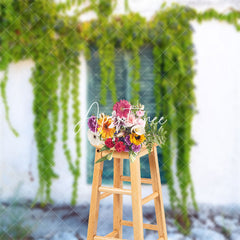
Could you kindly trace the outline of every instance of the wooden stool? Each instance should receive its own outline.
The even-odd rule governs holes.
[[[134,233],[134,240],[144,240],[143,228],[151,230],[158,231],[159,236],[158,240],[167,240],[167,234],[164,210],[161,187],[159,168],[156,145],[155,145],[149,155],[149,161],[151,174],[151,178],[141,178],[140,173],[140,158],[148,153],[147,149],[143,147],[133,163],[130,160],[130,177],[126,176],[123,176],[123,159],[129,159],[129,154],[126,152],[117,153],[115,150],[113,154],[114,162],[114,179],[113,188],[101,186],[102,182],[103,162],[95,164],[94,169],[90,210],[89,216],[87,240],[113,240],[122,239],[122,226],[129,226],[133,227]],[[100,200],[101,200],[111,195],[113,193],[113,231],[105,236],[96,236],[97,230],[99,207]],[[154,198],[157,225],[149,224],[143,224],[142,206]],[[123,205],[122,203],[123,199],[123,194],[130,195],[132,196],[132,208],[133,222],[127,221],[122,219]],[[141,188],[141,183],[152,184],[153,193],[150,195],[142,199]],[[95,162],[103,156],[109,153],[109,151],[99,152],[96,148],[95,157]],[[123,181],[131,182],[131,190],[127,189],[123,189]]]

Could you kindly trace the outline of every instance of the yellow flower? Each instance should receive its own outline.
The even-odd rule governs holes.
[[[137,135],[136,133],[132,133],[131,135],[130,133],[130,142],[136,145],[139,145],[144,142],[146,138],[145,137],[144,135]]]
[[[102,138],[104,139],[108,138],[112,138],[116,130],[115,127],[111,128],[109,128],[110,124],[111,126],[112,120],[109,116],[102,116],[98,121],[98,123],[97,121],[99,128],[98,126],[98,131],[99,131]]]

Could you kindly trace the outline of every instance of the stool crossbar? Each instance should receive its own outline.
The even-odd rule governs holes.
[[[143,147],[134,162],[129,161],[130,163],[130,176],[123,176],[123,159],[129,159],[129,154],[126,152],[119,153],[115,151],[113,153],[114,168],[113,187],[102,186],[102,180],[103,166],[104,162],[95,163],[94,169],[90,210],[89,216],[87,240],[124,240],[122,237],[122,226],[126,226],[133,227],[134,236],[134,240],[144,240],[143,229],[153,230],[158,232],[159,238],[156,240],[167,240],[167,234],[164,209],[162,195],[158,159],[156,146],[155,144],[149,156],[149,159],[151,178],[141,178],[140,173],[140,157],[148,154],[148,150]],[[97,236],[97,229],[99,209],[100,200],[101,200],[113,194],[113,231],[105,236]],[[154,201],[157,225],[149,224],[144,224],[143,221],[142,206],[152,200]],[[123,195],[130,195],[132,199],[132,209],[133,221],[123,220]],[[141,183],[152,185],[153,193],[142,199],[141,187]],[[103,156],[109,153],[109,151],[99,152],[97,147],[96,149],[95,156],[95,162]],[[131,182],[131,189],[123,189],[123,182]]]

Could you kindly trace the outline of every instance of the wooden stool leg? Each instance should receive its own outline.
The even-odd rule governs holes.
[[[141,158],[137,157],[134,162],[130,162],[131,185],[132,197],[132,206],[133,222],[134,236],[134,240],[144,240],[143,227],[143,223],[142,204],[141,183],[140,164],[140,159]]]
[[[88,229],[87,240],[93,240],[97,232],[98,217],[99,209],[100,197],[100,193],[98,189],[101,186],[102,182],[103,162],[101,162],[94,165],[94,169],[92,187],[92,191],[90,209],[88,225]],[[99,154],[96,149],[95,156],[95,162],[99,159],[100,159],[102,155],[101,151]]]
[[[122,219],[123,203],[123,195],[121,194],[114,194],[113,197],[113,230],[117,232],[118,233],[115,237],[122,238],[122,227],[121,223]],[[123,186],[123,182],[121,181],[121,177],[123,173],[123,159],[118,158],[114,158],[114,180],[113,187],[116,188],[122,188]]]
[[[162,238],[165,240],[167,240],[167,234],[165,218],[164,208],[162,196],[161,184],[160,177],[158,160],[157,153],[157,148],[155,147],[154,146],[153,150],[149,156],[150,171],[151,171],[152,184],[153,192],[158,192],[159,194],[159,196],[158,197],[154,199],[155,207],[156,219],[158,227],[159,238],[161,239]]]

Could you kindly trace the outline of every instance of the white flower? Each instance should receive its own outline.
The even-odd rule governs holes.
[[[114,128],[115,126],[114,127],[114,122],[113,122],[107,127],[110,128]]]
[[[142,135],[145,134],[145,126],[140,125],[136,125],[131,128],[131,132],[135,131],[134,132],[138,135]]]
[[[114,111],[113,110],[112,115],[113,118],[117,116],[116,113],[116,111]]]
[[[88,133],[88,139],[91,144],[92,145],[96,146],[104,144],[104,142],[100,140],[100,134],[97,132],[92,132],[89,128]]]
[[[144,110],[144,105],[140,104],[140,110]]]

